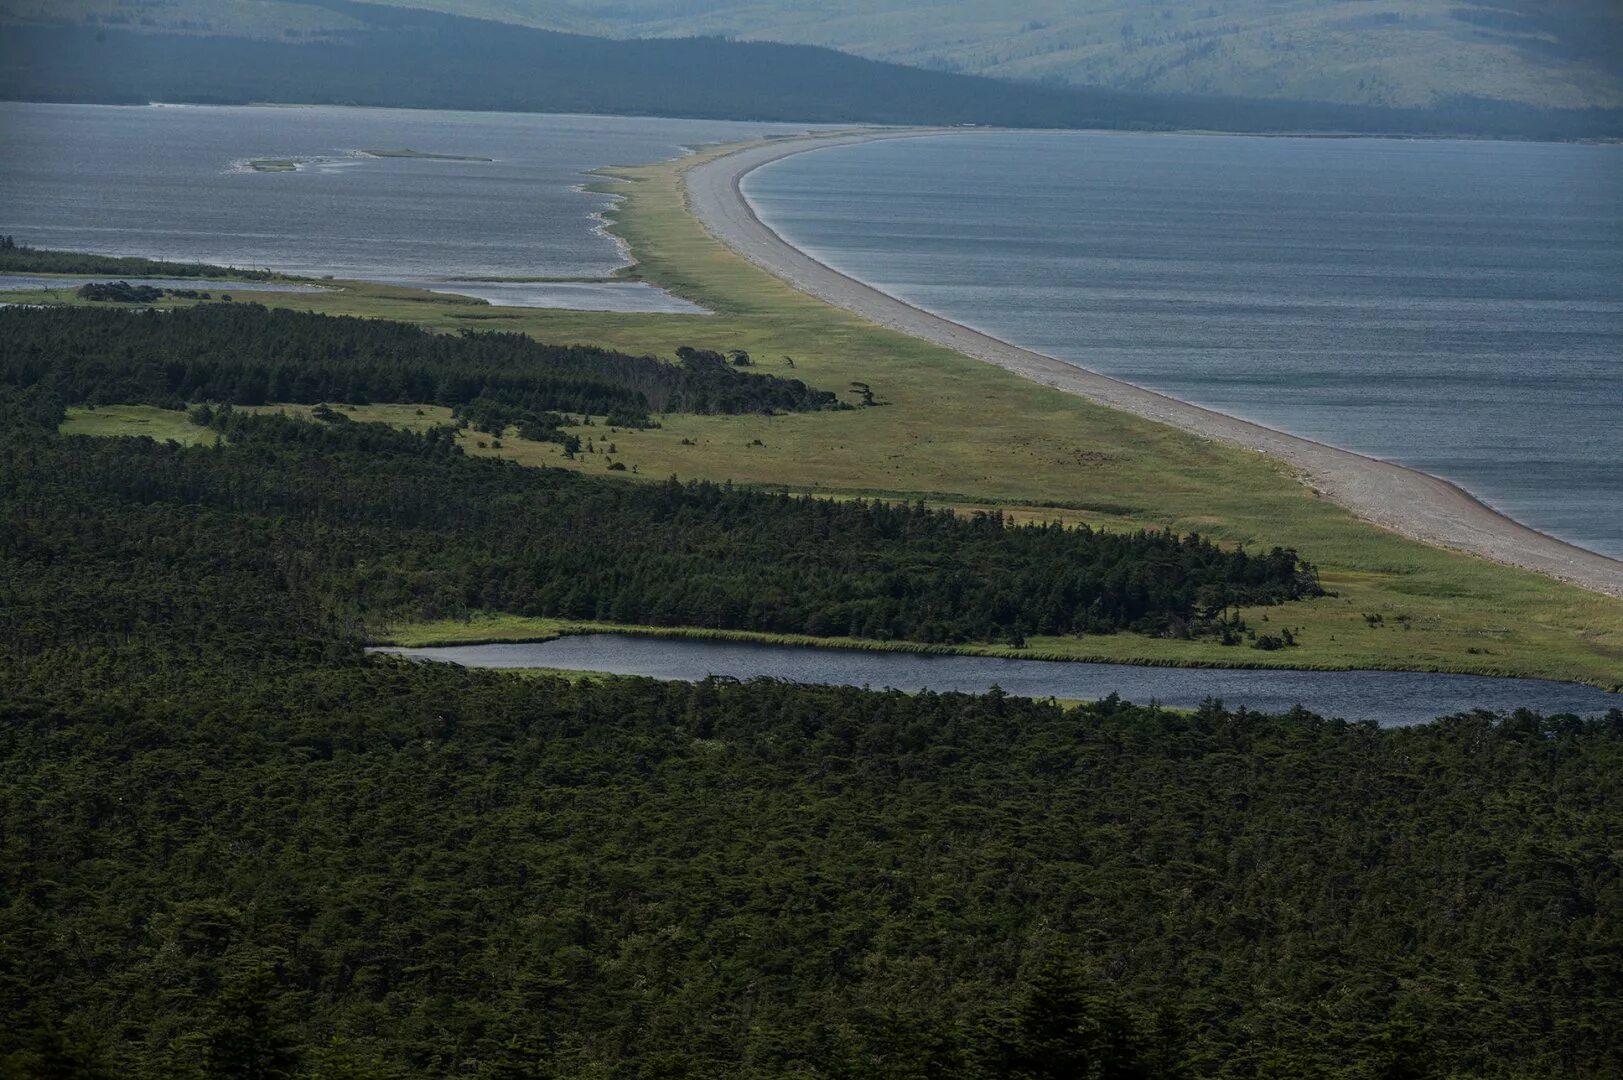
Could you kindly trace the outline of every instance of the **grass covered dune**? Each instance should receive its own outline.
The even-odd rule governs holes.
[[[402,319],[445,330],[472,328],[522,331],[546,342],[578,342],[664,357],[697,340],[749,351],[761,371],[790,375],[831,390],[866,383],[883,407],[793,415],[664,416],[658,429],[613,434],[628,480],[705,479],[843,497],[927,500],[933,505],[1001,509],[1009,518],[1084,522],[1104,528],[1172,528],[1264,550],[1277,544],[1294,548],[1316,565],[1329,596],[1289,605],[1288,623],[1301,645],[1278,653],[1129,634],[1027,640],[1032,654],[1130,662],[1436,670],[1567,679],[1610,688],[1623,684],[1623,602],[1528,572],[1423,544],[1362,521],[1307,487],[1280,461],[1187,434],[1037,383],[950,350],[872,324],[798,291],[741,258],[709,234],[684,206],[684,173],[737,148],[719,147],[657,166],[607,170],[603,187],[624,197],[611,222],[638,260],[631,274],[694,300],[716,313],[707,317],[488,308],[382,287],[352,286],[340,293],[266,297],[267,304]],[[526,464],[603,471],[602,455],[566,460],[558,446],[509,437],[484,448],[464,432],[467,452],[506,456]],[[74,410],[65,429],[112,433],[152,430],[153,410],[138,410],[140,423]],[[419,427],[446,420],[443,410],[361,405],[351,415]],[[505,617],[493,637],[526,636]],[[482,623],[474,620],[458,640],[477,640]],[[395,640],[419,640],[404,626]],[[1266,612],[1245,612],[1253,625]]]
[[[1303,644],[1281,655],[1133,635],[1028,641],[1032,652],[1122,661],[1203,663],[1248,662],[1332,668],[1401,668],[1554,677],[1613,687],[1623,684],[1623,602],[1532,573],[1416,542],[1358,519],[1306,486],[1282,463],[1110,409],[868,322],[798,291],[728,250],[686,211],[683,187],[685,172],[736,149],[723,146],[668,164],[606,171],[625,198],[613,216],[613,229],[627,241],[639,263],[633,273],[718,312],[705,323],[710,339],[748,350],[766,366],[793,356],[796,375],[823,387],[868,383],[887,407],[813,416],[669,418],[660,430],[638,433],[623,454],[647,477],[707,478],[840,495],[883,495],[1120,527],[1172,527],[1255,547],[1292,546],[1317,565],[1331,597],[1291,605],[1289,618]],[[588,340],[634,351],[670,352],[692,329],[691,318],[526,311],[499,320],[549,340]],[[510,453],[552,465],[564,462],[517,446]]]

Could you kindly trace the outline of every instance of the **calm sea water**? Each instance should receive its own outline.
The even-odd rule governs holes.
[[[118,107],[0,103],[0,231],[35,246],[269,268],[291,273],[426,285],[479,277],[597,276],[626,264],[624,253],[591,216],[610,208],[613,197],[576,190],[594,167],[668,160],[690,145],[800,129],[780,125],[585,116],[555,116],[340,108]],[[486,283],[456,290],[529,306],[584,306],[623,310],[695,310],[647,286],[617,284],[604,288],[529,283],[504,287]],[[361,149],[400,149],[495,159],[489,162],[356,157]],[[255,172],[244,163],[260,159],[303,159],[310,162],[298,172]]]
[[[1414,466],[1453,480],[1515,518],[1594,550],[1623,557],[1623,147],[1448,141],[1348,140],[1101,134],[968,133],[828,149],[784,160],[750,175],[744,188],[762,216],[791,241],[824,261],[907,301],[1026,347],[1264,424]]]
[[[1299,704],[1323,716],[1402,726],[1480,708],[1503,712],[1525,707],[1549,713],[1600,715],[1623,706],[1623,695],[1558,682],[1403,672],[1338,672],[1189,669],[876,652],[615,635],[584,635],[541,643],[379,650],[408,656],[488,668],[540,667],[688,680],[720,675],[742,678],[767,677],[805,683],[981,693],[996,685],[1013,695],[1038,698],[1100,699],[1115,691],[1127,700],[1193,708],[1208,698],[1220,698],[1229,706],[1280,714]]]

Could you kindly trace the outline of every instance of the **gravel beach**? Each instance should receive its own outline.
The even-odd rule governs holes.
[[[1303,482],[1366,520],[1411,538],[1539,572],[1602,593],[1623,597],[1623,563],[1543,534],[1493,510],[1457,486],[1423,472],[1275,430],[1188,403],[1004,342],[913,306],[831,269],[788,243],[758,218],[739,187],[743,176],[764,165],[802,152],[878,139],[941,133],[912,131],[795,138],[759,144],[689,167],[685,176],[688,207],[713,235],[750,261],[805,292],[873,322],[999,366],[1035,381],[1199,435],[1279,458],[1297,470]]]

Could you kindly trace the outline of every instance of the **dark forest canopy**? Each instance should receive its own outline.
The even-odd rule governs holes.
[[[167,294],[165,289],[148,285],[120,280],[116,282],[88,282],[74,291],[80,299],[98,302],[137,304],[152,304],[162,299]]]
[[[448,435],[214,411],[219,448],[56,435],[62,404],[39,387],[0,386],[0,1016],[0,1078],[129,1077],[135,1080],[701,1077],[986,1080],[997,1077],[1601,1078],[1623,1066],[1623,968],[1616,964],[1623,877],[1608,845],[1623,826],[1623,712],[1600,718],[1468,715],[1409,730],[1204,708],[1190,716],[1107,701],[1073,710],[1009,697],[887,693],[760,683],[567,682],[365,657],[359,647],[370,615],[479,606],[662,605],[670,618],[747,625],[833,603],[862,630],[977,632],[1001,588],[1018,619],[1056,610],[1087,621],[1177,599],[1190,582],[1263,592],[1311,584],[1288,552],[1247,559],[1165,535],[1117,536],[680,485],[634,485],[459,456]],[[1065,589],[1095,586],[1109,603],[1072,606]]]
[[[321,5],[359,22],[365,29],[326,40],[287,42],[186,33],[148,33],[112,28],[11,25],[0,36],[0,99],[116,103],[163,101],[234,104],[264,101],[530,112],[581,112],[768,121],[1075,128],[1474,134],[1557,139],[1623,135],[1623,114],[1615,110],[1546,110],[1466,98],[1431,111],[1233,98],[1175,97],[1004,81],[876,62],[821,48],[706,38],[614,40],[552,32],[398,7],[320,0]]]
[[[332,612],[353,619],[444,618],[480,610],[630,623],[927,642],[1018,641],[1032,633],[1236,634],[1231,608],[1320,595],[1313,572],[1288,550],[1253,555],[1170,533],[1106,533],[1054,525],[1008,526],[1001,516],[735,491],[710,484],[632,484],[463,456],[443,428],[418,436],[374,424],[328,425],[224,411],[210,421],[227,436],[219,449],[128,439],[20,437],[3,472],[13,557],[33,603],[15,598],[6,619],[28,642],[50,640],[63,610],[81,604],[99,633],[114,638],[149,617],[143,592],[125,612],[110,597],[103,579],[115,574],[156,597],[180,565],[217,578],[264,573],[264,552],[275,552],[283,575]]]
[[[87,274],[118,277],[227,278],[262,281],[278,277],[267,270],[251,270],[200,263],[179,263],[137,257],[111,256],[60,250],[35,248],[19,243],[11,235],[0,237],[0,272],[15,273]]]
[[[1402,730],[1204,709],[1194,717],[1107,702],[1074,710],[1018,699],[749,684],[607,680],[596,686],[315,652],[265,666],[228,650],[194,655],[170,678],[136,675],[94,649],[35,679],[0,658],[0,1013],[0,1057],[17,1077],[599,1078],[1073,1078],[1606,1078],[1618,1075],[1623,988],[1616,959],[1623,881],[1607,843],[1623,824],[1623,713],[1601,720],[1473,715]],[[133,635],[151,669],[170,655],[161,627]]]
[[[506,423],[555,428],[557,411],[605,416],[624,426],[647,425],[653,412],[718,413],[772,412],[840,407],[833,393],[810,388],[798,379],[741,371],[715,351],[684,349],[675,364],[588,346],[547,346],[519,333],[466,331],[458,335],[437,334],[407,323],[290,311],[240,303],[203,305],[161,312],[65,307],[0,309],[0,384],[39,388],[70,404],[147,404],[174,409],[196,401],[238,405],[390,402],[450,406],[499,431]]]
[[[914,695],[756,683],[567,682],[366,658],[358,650],[364,611],[420,605],[450,582],[453,605],[525,583],[503,563],[540,529],[537,581],[565,572],[586,594],[634,596],[651,565],[669,586],[696,574],[683,553],[712,566],[693,596],[781,567],[785,590],[816,582],[831,545],[871,552],[906,601],[987,551],[1012,564],[1092,551],[1089,534],[690,487],[628,485],[459,457],[441,434],[222,414],[222,449],[58,436],[39,393],[5,389],[0,505],[0,1005],[0,1076],[412,1078],[809,1077],[1259,1077],[1597,1077],[1616,1075],[1623,991],[1615,956],[1623,877],[1605,849],[1623,802],[1623,719],[1464,716],[1406,731],[1204,708],[1192,717],[1108,701],[1076,710],[993,695]],[[1184,545],[1126,536],[1118,554],[1168,556]],[[821,524],[823,545],[796,547],[795,536]]]

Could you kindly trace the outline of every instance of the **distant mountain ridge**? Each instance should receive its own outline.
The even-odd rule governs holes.
[[[614,37],[718,36],[827,46],[861,56],[946,71],[1097,86],[1127,91],[1326,101],[1406,107],[1433,107],[1468,98],[1552,108],[1623,107],[1623,5],[1614,0],[1111,0],[382,0],[394,6],[446,12],[540,28]],[[353,18],[328,0],[0,0],[0,20],[11,23],[99,25],[120,28],[310,39],[358,29]]]
[[[326,21],[273,33],[227,34],[204,22],[174,28],[114,21],[87,25],[67,20],[11,24],[0,37],[0,99],[116,103],[163,101],[230,104],[272,102],[536,112],[581,112],[800,122],[944,125],[970,124],[1039,128],[1185,129],[1479,135],[1546,138],[1623,136],[1623,112],[1535,110],[1503,103],[1463,100],[1429,112],[1307,102],[1158,95],[990,79],[877,62],[824,48],[706,38],[624,40],[569,34],[357,0],[270,0],[251,9],[261,14],[282,8],[316,14]],[[148,0],[136,11],[155,12],[164,0]],[[247,0],[220,0],[224,12]]]

